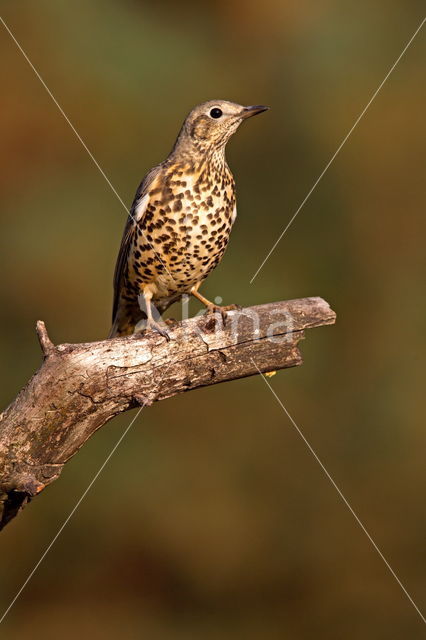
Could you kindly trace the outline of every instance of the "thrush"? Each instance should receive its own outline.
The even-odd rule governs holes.
[[[158,318],[168,307],[186,294],[192,294],[207,307],[207,311],[225,311],[231,307],[219,307],[208,300],[197,290],[223,257],[236,216],[235,181],[225,159],[225,148],[228,141],[244,120],[269,109],[264,105],[246,106],[222,100],[213,100],[196,106],[186,117],[172,150],[167,159],[149,171],[137,190],[125,228],[115,269],[113,315],[110,337],[128,335],[134,332],[136,326],[142,319],[146,329],[152,329],[169,338]]]

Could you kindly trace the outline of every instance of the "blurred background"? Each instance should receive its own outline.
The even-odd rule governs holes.
[[[130,204],[143,173],[167,156],[184,117],[194,104],[216,97],[247,104],[270,103],[272,110],[242,127],[228,147],[227,158],[237,180],[239,214],[227,255],[202,289],[206,295],[245,305],[321,294],[338,314],[337,325],[311,331],[302,347],[305,365],[278,374],[270,382],[421,609],[426,606],[425,421],[424,387],[425,331],[425,72],[426,32],[421,32],[253,284],[250,279],[424,16],[424,3],[419,1],[344,1],[222,0],[214,3],[182,2],[25,0],[3,4],[1,14],[125,202]],[[425,628],[415,611],[262,380],[256,377],[175,397],[143,412],[7,617],[3,628],[8,638],[181,639],[421,638]],[[34,329],[36,319],[44,319],[55,343],[102,339],[109,330],[113,271],[126,213],[3,27],[0,31],[1,105],[0,366],[2,407],[8,404],[42,361]],[[128,413],[105,426],[66,467],[62,476],[1,533],[0,608],[3,612],[133,416]]]

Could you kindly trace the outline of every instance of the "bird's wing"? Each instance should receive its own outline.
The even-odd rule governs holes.
[[[149,171],[144,178],[138,188],[128,216],[123,235],[115,268],[113,284],[114,288],[114,295],[112,321],[114,321],[118,307],[122,280],[126,267],[130,247],[133,235],[135,231],[137,223],[143,220],[149,197],[148,191],[158,175],[161,169],[160,164]]]

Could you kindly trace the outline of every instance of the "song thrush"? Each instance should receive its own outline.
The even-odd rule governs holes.
[[[261,105],[244,107],[238,104],[222,100],[213,100],[196,106],[186,118],[173,148],[167,159],[149,171],[138,188],[125,228],[115,270],[114,285],[113,324],[109,337],[131,334],[142,319],[146,319],[145,327],[156,330],[168,338],[167,333],[157,320],[155,310],[160,314],[185,294],[192,294],[212,311],[222,311],[228,307],[217,307],[198,292],[201,284],[220,261],[225,251],[236,215],[235,181],[225,159],[225,144],[244,120],[269,108]]]

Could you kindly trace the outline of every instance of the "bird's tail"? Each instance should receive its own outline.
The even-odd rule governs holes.
[[[108,338],[121,337],[133,334],[137,325],[148,318],[145,311],[141,309],[138,303],[134,304],[124,300],[120,300],[114,317],[113,322]],[[156,302],[153,311],[154,318],[159,316],[160,320],[162,314],[166,311],[168,307],[180,297],[180,294],[172,298],[163,299]],[[137,330],[143,330],[143,325]]]
[[[119,304],[119,305],[115,314],[110,332],[107,338],[111,338],[130,335],[134,332],[136,326],[139,322],[147,317],[145,313],[140,309],[139,305],[130,305],[127,303]]]

